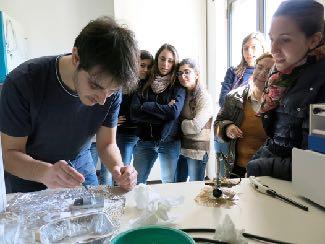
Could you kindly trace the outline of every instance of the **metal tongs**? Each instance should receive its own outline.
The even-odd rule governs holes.
[[[257,235],[248,233],[243,231],[242,236],[246,238],[255,240],[260,241],[264,243],[268,243],[285,244],[293,244],[289,242],[286,242],[270,238]],[[213,233],[217,230],[214,229],[204,228],[197,228],[193,229],[180,229],[183,231],[187,233]],[[224,244],[228,244],[228,242],[221,241],[207,238],[195,237],[193,237],[194,241],[197,243],[211,243]]]
[[[308,207],[301,204],[278,193],[277,192],[266,185],[262,184],[255,176],[250,176],[249,179],[250,183],[253,187],[256,190],[262,193],[273,197],[279,199],[283,201],[299,208],[305,211],[308,211]]]
[[[89,189],[89,188],[83,181],[82,186],[89,192],[90,192]],[[71,162],[70,160],[66,160],[66,161],[70,167],[74,168],[74,167]]]

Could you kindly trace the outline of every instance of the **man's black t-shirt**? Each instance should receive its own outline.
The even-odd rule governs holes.
[[[14,137],[23,137],[28,136],[26,148],[26,153],[36,159],[51,163],[55,163],[59,160],[63,160],[74,159],[80,151],[93,136],[102,125],[108,127],[115,127],[117,124],[119,108],[121,101],[121,92],[117,92],[107,99],[104,105],[85,106],[76,94],[64,85],[59,74],[58,65],[59,56],[53,56],[51,57],[44,57],[27,61],[8,74],[3,87],[0,102],[0,128],[1,132]]]

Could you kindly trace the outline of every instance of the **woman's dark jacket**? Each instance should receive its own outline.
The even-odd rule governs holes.
[[[118,126],[117,129],[117,134],[134,135],[136,135],[137,125],[131,118],[131,104],[134,93],[130,93],[132,94],[123,94],[122,99],[122,101],[120,107],[119,116],[124,116],[126,120],[125,121],[125,122]],[[141,90],[142,87],[146,80],[141,80],[140,79],[138,89],[136,90]]]
[[[231,90],[234,83],[239,79],[235,73],[235,71],[234,67],[229,67],[231,68],[228,68],[223,82],[220,84],[222,85],[219,100],[219,106],[221,107],[224,105],[226,96]]]
[[[291,152],[293,147],[302,149],[306,149],[308,145],[309,121],[309,108],[310,104],[321,103],[325,103],[325,58],[321,59],[317,62],[311,56],[307,61],[309,64],[304,68],[292,87],[288,91],[282,99],[279,106],[277,108],[262,115],[263,125],[269,138],[266,143],[257,153],[253,158],[258,160],[260,158],[264,162],[260,164],[273,170],[272,176],[288,180],[291,180],[291,166],[292,156]],[[250,166],[248,163],[248,173]]]
[[[246,68],[242,77],[238,77],[235,72],[235,68],[234,67],[230,67],[227,71],[224,80],[221,84],[222,84],[219,100],[219,104],[220,108],[224,106],[225,100],[226,95],[233,89],[235,89],[240,86],[244,86],[248,84],[248,79],[252,74],[255,68],[249,67]]]
[[[150,141],[169,141],[178,140],[180,136],[180,125],[179,116],[183,108],[186,94],[186,90],[177,81],[173,85],[169,85],[164,91],[158,94],[154,93],[150,87],[147,91],[147,94],[144,94],[140,91],[133,96],[131,107],[131,117],[138,125],[137,134],[141,140]],[[175,100],[175,105],[167,105],[171,100]]]
[[[309,131],[309,105],[316,103],[325,103],[325,59],[323,59],[318,62],[308,65],[302,72],[293,86],[282,99],[279,107],[262,115],[263,125],[274,146],[274,149],[270,146],[272,152],[280,156],[291,156],[291,149],[295,147],[303,149],[307,149],[307,143]]]
[[[122,98],[122,102],[120,106],[120,109],[119,116],[125,116],[125,122],[117,127],[117,133],[120,134],[132,135],[136,135],[137,124],[133,121],[131,119],[130,112],[130,108],[133,94],[123,94]]]

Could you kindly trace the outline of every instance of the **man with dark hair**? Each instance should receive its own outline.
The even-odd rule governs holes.
[[[130,93],[123,92],[122,101],[120,108],[118,120],[118,124],[116,138],[119,149],[121,154],[122,160],[126,166],[127,165],[131,164],[133,156],[133,152],[138,140],[136,133],[137,129],[137,125],[131,120],[130,115],[130,109],[132,98],[135,93]],[[139,75],[139,80],[138,89],[140,89],[147,79],[150,73],[151,68],[153,63],[153,57],[149,52],[145,50],[140,50]],[[108,171],[106,167],[101,163],[100,166],[99,183],[105,185],[113,185],[112,175]],[[95,165],[97,165],[98,159],[98,155],[96,147],[96,142],[94,141],[91,145],[90,149]]]
[[[2,92],[0,107],[0,126],[3,155],[7,184],[10,188],[9,192],[29,192],[47,188],[74,187],[84,184],[98,184],[89,148],[90,139],[96,134],[97,147],[101,160],[109,169],[118,185],[127,190],[132,189],[136,184],[137,173],[133,167],[124,165],[118,148],[116,144],[116,129],[122,89],[132,90],[136,87],[138,78],[138,69],[139,51],[132,32],[119,26],[111,18],[103,17],[90,22],[77,37],[71,54],[33,59],[26,62],[18,67],[7,76]]]

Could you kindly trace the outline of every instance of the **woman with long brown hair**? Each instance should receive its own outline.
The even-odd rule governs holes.
[[[183,108],[185,97],[185,90],[176,79],[176,75],[178,60],[178,55],[176,50],[171,44],[163,44],[156,53],[151,75],[142,90],[138,91],[133,97],[131,108],[131,116],[138,124],[138,132],[139,140],[135,148],[133,165],[138,171],[138,183],[145,183],[150,173],[152,167],[157,158],[159,157],[161,168],[162,183],[174,182],[175,174],[180,151],[179,126],[179,116]]]
[[[253,32],[248,35],[243,39],[242,44],[241,62],[235,67],[231,67],[227,70],[226,75],[222,84],[219,100],[219,106],[222,107],[224,103],[226,95],[232,90],[238,87],[243,85],[247,85],[249,78],[253,75],[255,63],[257,58],[263,53],[267,51],[265,39],[262,33],[257,32]]]

